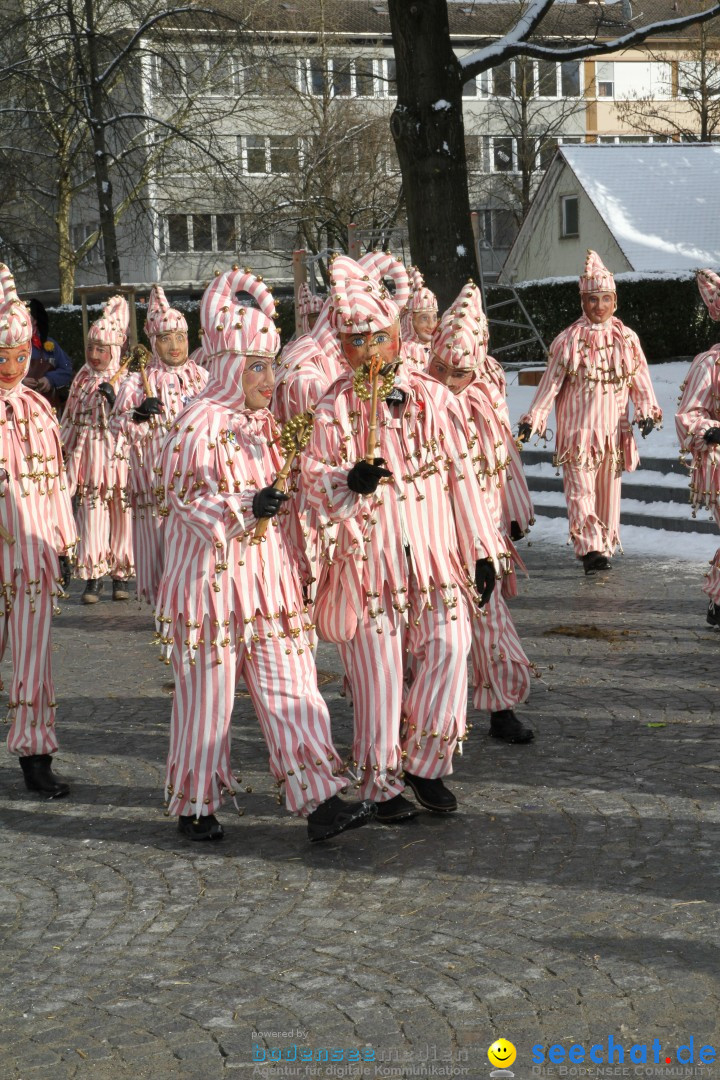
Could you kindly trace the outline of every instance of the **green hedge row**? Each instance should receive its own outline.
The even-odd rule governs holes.
[[[618,301],[617,316],[638,333],[649,362],[661,361],[676,357],[693,356],[707,349],[720,339],[720,327],[711,320],[701,299],[693,275],[682,275],[676,278],[639,276],[618,274],[616,278]],[[517,290],[546,344],[550,344],[556,335],[581,315],[577,278],[516,285]],[[491,326],[490,349],[519,339],[519,332],[505,327]],[[518,349],[501,353],[501,359],[543,359],[541,350],[532,346],[524,346]],[[488,305],[509,295],[489,287]],[[498,310],[499,317],[507,318],[509,306]]]
[[[720,328],[711,320],[701,299],[693,276],[646,278],[619,274],[616,279],[619,305],[617,315],[637,332],[650,363],[676,357],[693,356],[705,350],[720,339]],[[577,278],[518,284],[517,290],[546,344],[579,316],[580,306]],[[84,363],[80,306],[49,309],[50,333],[71,356],[77,369]],[[278,321],[282,342],[287,343],[294,331],[293,299],[285,297],[277,299]],[[184,312],[188,322],[191,350],[199,343],[199,301],[177,301],[176,306]],[[490,351],[528,335],[524,332],[491,325]],[[541,361],[545,356],[539,347],[526,345],[514,350],[503,351],[500,359]],[[505,298],[508,294],[489,286],[488,303]],[[137,321],[140,331],[145,321],[146,305],[137,303]],[[90,320],[98,317],[103,308],[98,305],[88,308]],[[509,320],[510,307],[500,308],[501,317]]]
[[[76,371],[84,364],[84,353],[82,329],[82,311],[79,305],[48,308],[49,324],[49,333],[72,358]],[[199,301],[171,301],[185,316],[188,323],[189,335],[189,345],[191,352],[199,343]],[[294,332],[294,311],[292,298],[279,298],[276,302],[278,311],[277,324],[283,344],[287,342]],[[149,344],[143,332],[147,309],[147,304],[136,303],[136,312],[139,340],[145,344]],[[102,314],[102,305],[88,305],[88,315],[90,324]]]

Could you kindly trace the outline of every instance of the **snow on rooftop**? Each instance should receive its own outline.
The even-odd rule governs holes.
[[[561,152],[609,228],[635,271],[678,270],[720,265],[720,216],[717,212],[717,190],[720,171],[720,145],[681,144],[563,145]]]

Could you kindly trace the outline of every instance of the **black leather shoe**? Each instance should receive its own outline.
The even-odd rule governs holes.
[[[403,778],[405,782],[412,790],[418,802],[425,808],[438,813],[449,813],[457,810],[457,800],[453,793],[447,788],[441,778],[431,779],[418,777],[405,772]]]
[[[534,730],[526,728],[511,708],[491,712],[489,735],[496,738],[512,744],[521,744],[531,742],[534,738]]]
[[[112,579],[112,597],[113,601],[124,601],[129,599],[130,594],[127,585],[127,581],[119,579]]]
[[[307,817],[307,825],[308,837],[311,842],[323,841],[350,829],[356,829],[366,824],[375,817],[376,809],[374,802],[366,801],[349,803],[345,802],[338,796],[334,795],[319,806]]]
[[[582,560],[584,569],[586,575],[590,575],[602,570],[607,570],[611,568],[610,560],[607,556],[600,552],[596,551],[591,551],[582,556]]]
[[[103,586],[103,579],[88,579],[80,601],[85,604],[93,604],[98,602]]]
[[[417,816],[419,812],[417,808],[407,799],[401,794],[397,794],[396,796],[382,803],[376,803],[377,810],[376,817],[376,821],[386,824],[394,824],[402,821],[409,820]]]
[[[194,841],[220,841],[224,835],[224,829],[212,813],[196,819],[194,815],[178,816],[178,830],[180,834]]]
[[[20,763],[24,776],[25,785],[28,790],[40,793],[48,798],[59,798],[68,795],[70,791],[69,785],[58,778],[52,771],[52,756],[48,754],[23,756],[19,758]]]
[[[709,625],[715,627],[720,627],[720,605],[716,605],[713,601],[710,601],[707,612],[706,620]]]

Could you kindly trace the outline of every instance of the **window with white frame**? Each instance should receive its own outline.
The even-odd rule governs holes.
[[[155,58],[155,86],[163,94],[169,97],[201,95],[208,96],[222,96],[236,92],[237,86],[235,67],[231,55],[201,50],[195,53],[177,54]]]
[[[596,92],[598,98],[614,98],[615,94],[614,75],[614,62],[598,62],[596,65]]]
[[[477,78],[477,96],[493,96],[502,98],[519,97],[525,99],[537,97],[542,98],[564,98],[581,97],[581,67],[578,61],[567,61],[560,63],[547,60],[534,60],[523,57],[500,65]],[[469,91],[466,83],[463,97],[476,96]]]
[[[515,171],[514,138],[507,136],[495,136],[490,138],[490,156],[491,172],[506,173]]]
[[[295,57],[275,53],[272,57],[250,57],[242,68],[240,82],[242,91],[246,94],[254,96],[276,96],[298,87],[298,63]]]
[[[478,212],[482,234],[488,246],[495,249],[511,247],[518,232],[518,225],[514,214],[510,210],[502,208],[480,208]]]
[[[168,252],[235,252],[237,248],[236,219],[234,214],[193,213],[195,214],[170,214],[165,217],[163,223],[163,248]]]
[[[239,148],[242,172],[248,175],[289,174],[297,171],[299,166],[299,144],[296,136],[282,135],[247,135],[240,137],[240,144]]]
[[[709,96],[717,96],[720,92],[720,63],[716,60],[705,62],[704,67],[700,61],[679,61],[678,66],[678,97],[700,97],[704,93]]]
[[[310,57],[300,61],[300,87],[302,92],[315,96],[348,97],[395,97],[395,59],[375,59],[371,57],[357,57],[335,56],[324,61],[322,57]]]
[[[637,144],[660,143],[667,143],[671,141],[671,137],[666,135],[644,135],[640,134],[634,135],[625,134],[623,135],[602,135],[597,137],[597,142],[601,144]]]
[[[561,238],[571,238],[579,236],[579,198],[575,195],[560,196]]]
[[[553,136],[538,140],[538,160],[539,168],[544,171],[549,167],[554,157],[558,147],[562,145],[576,145],[584,142],[583,136]]]

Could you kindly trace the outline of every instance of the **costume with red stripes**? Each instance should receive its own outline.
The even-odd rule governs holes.
[[[101,371],[86,362],[74,379],[63,415],[61,430],[70,494],[75,497],[75,511],[79,537],[76,555],[76,576],[83,580],[99,579],[108,574],[119,580],[129,579],[133,573],[131,517],[126,498],[128,468],[126,459],[117,451],[115,439],[109,429],[110,405],[98,391],[99,385],[115,376],[119,369],[121,348],[126,338],[129,314],[126,300],[121,295],[109,299],[101,318],[90,327],[88,342],[108,346],[111,351],[110,364]]]

